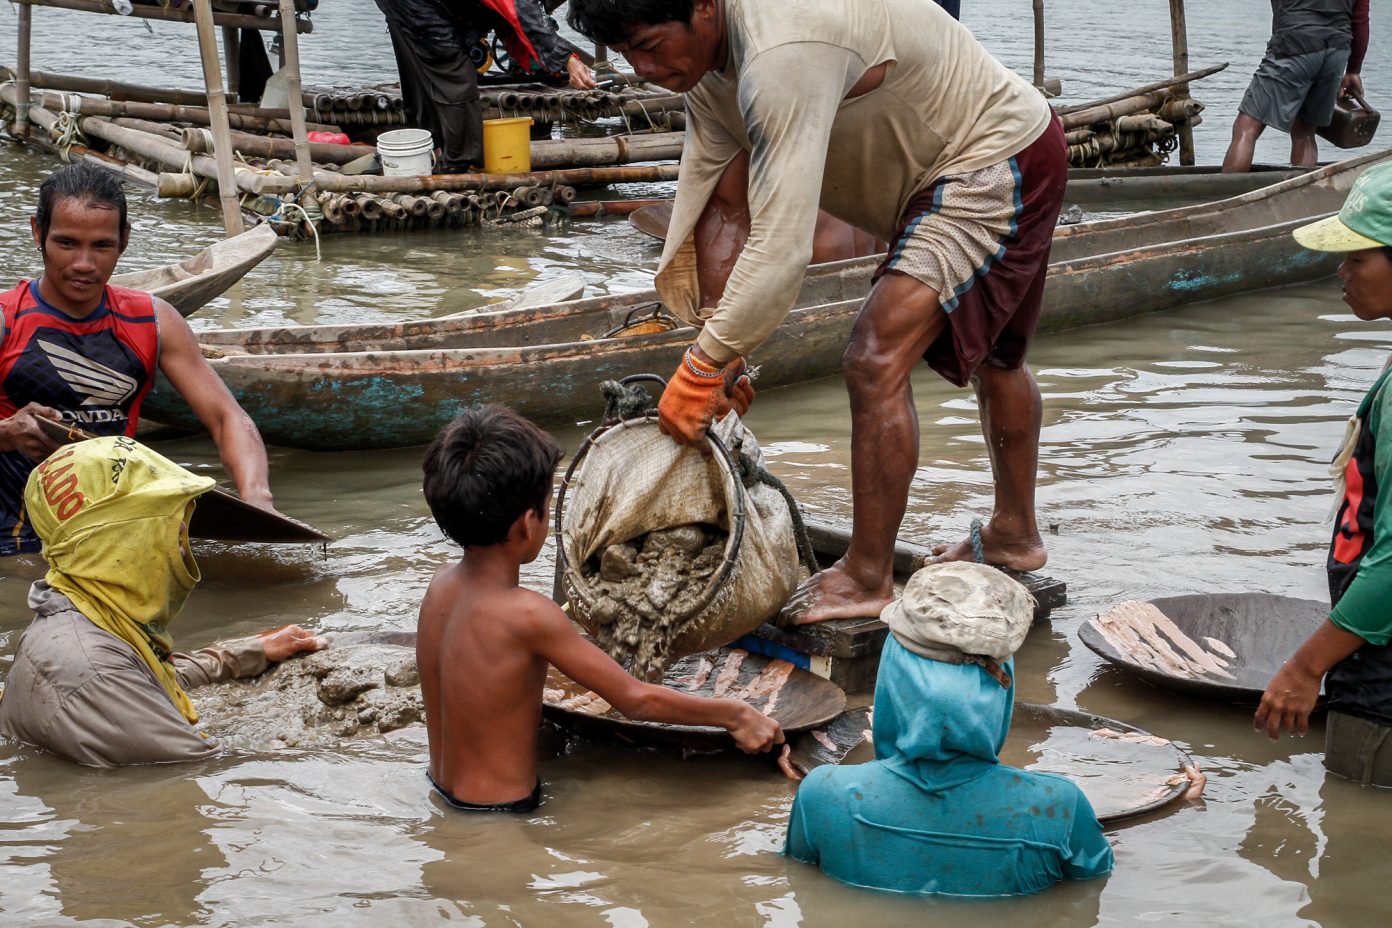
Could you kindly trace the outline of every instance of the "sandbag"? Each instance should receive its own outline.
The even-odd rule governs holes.
[[[717,440],[709,457],[694,448],[679,446],[660,431],[654,418],[636,418],[596,430],[578,452],[560,492],[557,519],[557,546],[572,617],[614,657],[643,679],[659,678],[672,660],[732,642],[775,616],[790,597],[799,580],[799,558],[793,519],[783,494],[757,479],[764,462],[755,438],[733,412],[711,429]],[[597,556],[607,548],[655,532],[696,523],[727,531],[723,560],[695,599],[674,610],[671,603],[647,604],[647,618],[625,609],[616,616],[612,602],[602,603],[591,580]]]

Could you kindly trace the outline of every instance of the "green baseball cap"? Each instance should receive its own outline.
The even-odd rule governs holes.
[[[1296,229],[1293,234],[1299,244],[1312,250],[1328,252],[1345,252],[1392,246],[1392,164],[1381,164],[1366,169],[1356,181],[1338,215]]]

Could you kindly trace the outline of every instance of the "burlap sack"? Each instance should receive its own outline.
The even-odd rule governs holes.
[[[730,643],[773,617],[787,601],[799,580],[799,562],[793,524],[785,499],[777,490],[756,481],[747,486],[718,453],[705,457],[696,449],[679,446],[660,432],[655,419],[634,419],[595,434],[562,492],[557,541],[565,563],[562,579],[574,619],[619,661],[632,656],[635,676],[659,674],[674,659]],[[689,615],[663,616],[663,628],[644,627],[642,641],[623,641],[613,626],[599,623],[594,617],[595,595],[581,567],[602,549],[650,532],[693,523],[710,523],[730,533],[725,550],[725,564],[711,577],[698,609]],[[754,438],[733,413],[712,429],[734,458],[762,468],[762,456]]]

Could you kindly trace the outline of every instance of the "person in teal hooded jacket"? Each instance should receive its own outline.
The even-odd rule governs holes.
[[[1024,771],[1001,764],[997,756],[1008,733],[1013,706],[1014,670],[1010,657],[1028,629],[1028,610],[1018,630],[995,636],[989,626],[1008,620],[957,613],[943,621],[942,604],[954,594],[919,597],[937,602],[938,620],[914,622],[912,598],[932,586],[942,595],[943,580],[929,573],[943,567],[960,574],[995,570],[982,565],[946,564],[925,568],[913,577],[902,601],[887,608],[884,616],[892,631],[884,647],[876,685],[873,721],[874,762],[852,766],[825,766],[812,771],[800,786],[791,814],[784,854],[851,885],[906,893],[981,896],[1021,895],[1041,891],[1063,878],[1088,879],[1110,873],[1114,856],[1087,798],[1074,783],[1058,775]],[[975,643],[945,641],[941,631],[955,622]]]

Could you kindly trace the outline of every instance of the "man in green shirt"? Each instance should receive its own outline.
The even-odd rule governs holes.
[[[1327,701],[1326,767],[1332,772],[1365,784],[1392,787],[1392,581],[1392,401],[1384,390],[1391,368],[1382,373],[1363,400],[1335,462],[1341,473],[1341,493],[1327,565],[1333,607],[1327,620],[1282,667],[1265,692],[1253,722],[1275,740],[1282,731],[1304,735],[1324,678]],[[1296,240],[1310,249],[1348,253],[1339,269],[1345,301],[1361,320],[1392,319],[1392,163],[1367,169],[1353,187],[1339,215],[1295,230]]]

